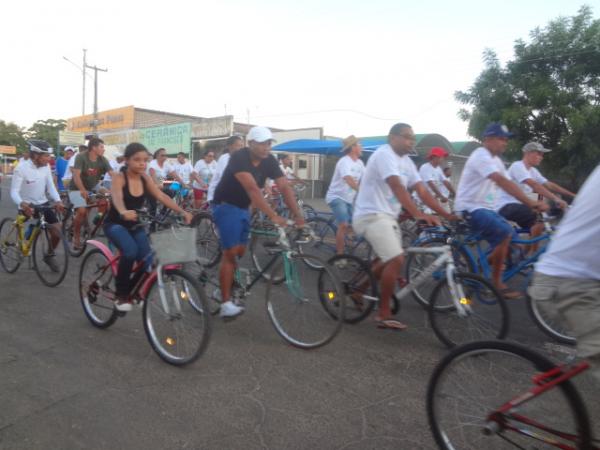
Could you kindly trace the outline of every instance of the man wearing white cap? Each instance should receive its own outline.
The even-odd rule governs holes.
[[[262,192],[266,179],[270,178],[274,180],[286,203],[296,220],[296,224],[302,226],[304,222],[302,214],[299,210],[293,190],[281,170],[274,156],[270,153],[273,140],[272,132],[266,127],[253,127],[247,135],[248,147],[240,150],[232,155],[219,183],[216,187],[213,202],[213,214],[219,233],[223,255],[220,270],[220,286],[223,303],[220,312],[221,317],[235,317],[243,312],[243,308],[231,302],[231,294],[237,259],[242,257],[249,237],[250,223],[250,214],[249,209],[251,204],[265,213],[274,224],[282,226],[286,225],[286,219],[278,215],[263,197]]]

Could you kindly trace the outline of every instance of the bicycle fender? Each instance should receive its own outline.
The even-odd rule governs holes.
[[[109,261],[111,261],[111,270],[116,277],[118,266],[118,264],[114,254],[112,252],[107,245],[100,241],[96,240],[88,240],[85,245],[90,245],[100,250]]]
[[[140,293],[143,298],[147,298],[147,296],[152,286],[156,281],[158,276],[156,270],[153,270],[146,280],[143,285],[140,289]],[[178,269],[182,268],[182,264],[171,264],[163,266],[163,270]]]

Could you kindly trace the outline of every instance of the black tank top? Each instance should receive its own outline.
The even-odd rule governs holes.
[[[123,187],[123,200],[126,210],[137,210],[142,209],[145,203],[147,195],[146,182],[142,176],[141,179],[143,187],[143,193],[139,196],[133,196],[129,190],[128,177],[126,172],[123,172],[125,183]],[[129,228],[136,224],[136,222],[121,219],[120,215],[111,200],[111,207],[108,213],[106,220],[108,222],[119,224],[127,228]]]

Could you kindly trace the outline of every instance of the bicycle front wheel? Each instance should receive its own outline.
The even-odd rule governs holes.
[[[463,288],[464,297],[457,299],[464,307],[464,315],[458,312],[447,279],[442,280],[433,290],[429,310],[429,317],[430,323],[438,339],[449,347],[480,340],[505,338],[508,331],[509,321],[509,313],[504,299],[495,287],[487,280],[477,275],[466,273],[455,273],[455,283]]]
[[[69,255],[68,247],[63,235],[60,231],[56,230],[56,234],[53,236],[49,228],[47,227],[40,230],[33,244],[32,255],[33,267],[41,281],[48,287],[54,287],[62,282],[67,272],[68,267]]]
[[[106,256],[98,248],[94,248],[85,255],[80,267],[79,280],[79,291],[80,299],[85,315],[94,326],[102,329],[107,328],[113,324],[118,317],[118,312],[115,307],[114,299],[115,293],[115,280],[110,263]]]
[[[562,320],[560,315],[556,309],[556,307],[551,299],[546,300],[534,299],[527,294],[526,298],[528,308],[533,320],[546,335],[564,344],[572,345],[576,345],[576,338],[571,333],[566,323]]]
[[[268,315],[277,332],[282,338],[295,347],[306,349],[316,348],[324,345],[332,340],[340,330],[343,323],[345,311],[345,296],[337,275],[333,268],[320,258],[303,254],[291,254],[285,261],[282,257],[273,270],[266,292],[266,305]],[[277,285],[273,280],[285,275],[285,282]],[[313,269],[314,265],[322,267],[317,271]],[[323,303],[329,305],[324,308]]]
[[[208,346],[211,332],[210,314],[206,297],[204,291],[191,275],[186,272],[176,269],[170,269],[163,272],[164,289],[162,297],[158,284],[158,280],[152,285],[145,300],[143,310],[145,332],[152,347],[162,360],[170,364],[179,366],[191,363],[201,356]]]
[[[482,341],[461,346],[449,353],[436,367],[429,382],[427,393],[427,414],[431,430],[440,449],[482,450],[520,449],[556,449],[555,441],[567,446],[561,448],[591,449],[589,420],[583,402],[570,381],[566,381],[538,396],[533,396],[524,403],[503,413],[497,412],[501,406],[525,394],[533,387],[532,377],[551,370],[556,364],[523,346],[497,341]],[[564,436],[573,436],[573,440],[567,440]],[[565,434],[553,434],[555,430]]]
[[[19,268],[21,261],[21,252],[19,246],[18,229],[13,220],[14,219],[6,218],[0,222],[0,263],[6,272],[13,273]]]

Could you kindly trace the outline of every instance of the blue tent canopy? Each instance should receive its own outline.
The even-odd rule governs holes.
[[[307,153],[311,154],[332,155],[339,155],[342,147],[342,140],[337,139],[331,140],[299,139],[274,146],[272,150],[279,152]],[[375,150],[379,146],[387,142],[384,138],[368,138],[359,140],[363,146],[363,150],[371,152]]]

